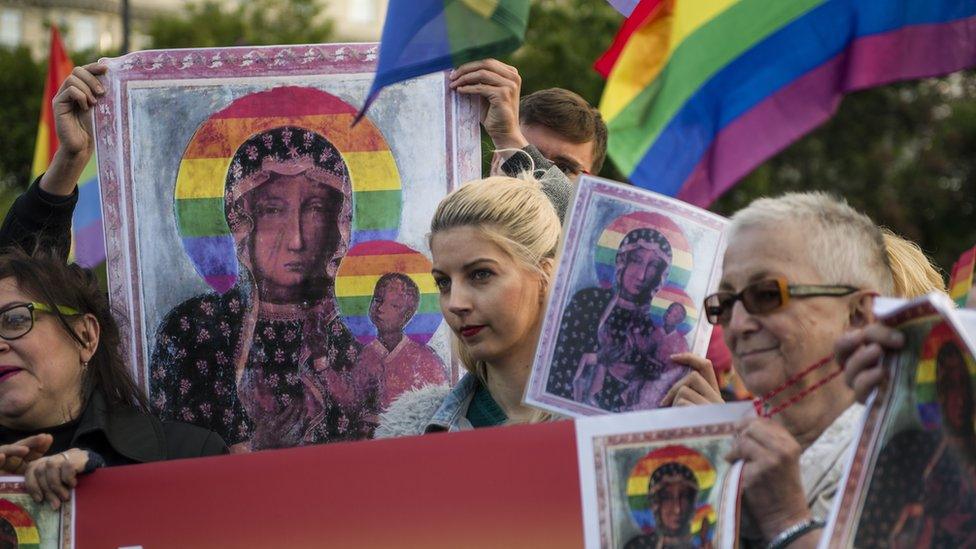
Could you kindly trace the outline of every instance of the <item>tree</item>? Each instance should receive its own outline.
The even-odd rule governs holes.
[[[225,3],[211,0],[188,5],[185,13],[159,17],[150,23],[148,31],[153,48],[210,47],[231,46],[322,43],[327,42],[334,32],[332,22],[319,16],[322,7],[314,0],[251,0],[239,3],[233,8],[225,8]]]
[[[34,62],[27,47],[14,49],[0,48],[0,86],[4,91],[5,99],[0,102],[0,127],[5,128],[0,134],[0,149],[3,153],[0,157],[0,193],[12,189],[17,192],[26,185],[29,179],[41,107],[41,100],[46,70],[46,66]]]

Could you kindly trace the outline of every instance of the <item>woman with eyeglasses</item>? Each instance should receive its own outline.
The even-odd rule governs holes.
[[[743,459],[743,522],[740,530],[745,546],[815,547],[842,476],[842,467],[863,409],[843,380],[832,352],[834,343],[845,331],[871,323],[874,295],[891,295],[895,288],[882,232],[870,219],[839,200],[823,193],[801,193],[757,200],[732,216],[719,291],[705,299],[707,320],[722,327],[725,341],[733,355],[733,366],[748,390],[759,398],[761,417],[745,422],[727,459]]]
[[[40,253],[30,256],[20,250],[0,256],[0,469],[3,473],[24,475],[29,492],[37,502],[48,501],[55,510],[67,499],[79,476],[100,467],[173,459],[216,455],[228,452],[225,444],[216,433],[182,423],[161,422],[150,415],[143,392],[137,386],[120,353],[120,335],[106,299],[92,273],[75,265],[68,266],[57,255]]]

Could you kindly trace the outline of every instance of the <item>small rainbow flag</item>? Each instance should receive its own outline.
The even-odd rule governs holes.
[[[36,549],[40,547],[40,535],[36,524],[32,516],[20,506],[9,500],[0,498],[0,520],[4,521],[14,528],[16,536],[18,549]]]
[[[348,327],[360,343],[365,344],[377,337],[377,331],[369,317],[369,309],[377,282],[386,273],[403,273],[417,284],[420,294],[418,310],[404,329],[405,335],[420,344],[427,344],[442,321],[439,303],[439,292],[431,273],[431,262],[426,256],[400,243],[389,241],[371,241],[353,246],[342,260],[336,276],[336,295],[340,310]]]
[[[608,0],[611,6],[615,8],[619,12],[625,16],[630,16],[633,11],[638,3],[638,0]]]
[[[976,246],[964,252],[956,262],[952,269],[950,278],[949,289],[950,296],[959,307],[966,307],[973,288],[974,276],[974,264],[976,264]]]
[[[97,163],[94,154],[79,179],[79,199],[72,219],[72,249],[68,259],[91,269],[104,262],[106,257],[102,225],[100,194],[97,175]],[[59,146],[55,125],[52,103],[62,83],[71,73],[75,66],[66,52],[56,26],[52,25],[51,29],[48,73],[45,82],[39,127],[32,166],[32,179],[38,178],[47,170]]]
[[[382,88],[394,83],[457,66],[470,61],[497,56],[513,51],[522,44],[528,19],[530,0],[394,0],[389,3],[380,45],[378,68],[368,96],[359,114],[365,113]]]
[[[617,165],[636,185],[704,207],[710,203],[763,161],[828,119],[836,110],[844,94],[900,80],[942,75],[976,65],[976,0],[641,0],[620,30],[613,44],[595,66],[608,80],[599,106],[609,126],[609,154]]]

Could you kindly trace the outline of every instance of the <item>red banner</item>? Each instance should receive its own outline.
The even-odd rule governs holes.
[[[75,541],[79,549],[136,546],[147,548],[240,547],[562,548],[583,547],[583,536],[576,445],[573,422],[560,422],[396,439],[326,445],[247,454],[102,469],[82,479],[75,494]]]

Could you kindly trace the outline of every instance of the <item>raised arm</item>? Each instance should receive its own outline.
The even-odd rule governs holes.
[[[71,220],[77,200],[77,183],[94,150],[91,125],[91,109],[104,91],[96,76],[105,74],[107,66],[95,63],[74,69],[62,84],[52,103],[59,146],[47,171],[14,202],[0,227],[0,248],[19,247],[30,252],[39,246],[53,247],[67,260],[70,243]]]

